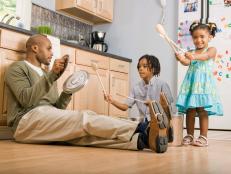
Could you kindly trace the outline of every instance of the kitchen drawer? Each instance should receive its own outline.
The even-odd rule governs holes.
[[[70,47],[62,45],[61,46],[61,56],[65,55],[66,54],[70,55],[69,56],[69,63],[75,63],[75,48]]]
[[[76,49],[76,64],[86,65],[87,66],[91,66],[92,63],[96,63],[98,64],[98,68],[105,69],[109,69],[109,60],[110,58],[100,55],[95,54],[90,52],[85,51]]]
[[[26,51],[26,42],[29,37],[30,36],[19,33],[8,30],[2,29],[0,31],[0,47],[9,49],[17,51],[24,52]]]
[[[112,59],[111,57],[110,62],[110,70],[119,72],[128,73],[129,73],[129,63],[127,62],[116,59]]]

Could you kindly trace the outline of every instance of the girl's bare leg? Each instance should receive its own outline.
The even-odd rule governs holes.
[[[203,136],[207,137],[208,129],[208,113],[205,109],[204,111],[204,108],[197,108],[197,111],[199,115],[200,129],[200,135],[204,135]]]
[[[186,115],[187,113],[186,118],[186,122],[187,134],[189,134],[193,136],[194,134],[194,126],[195,122],[196,110],[195,108],[190,108],[189,110],[188,108]]]

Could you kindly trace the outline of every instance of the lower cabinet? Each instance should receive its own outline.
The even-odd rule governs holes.
[[[96,73],[91,67],[80,65],[76,65],[76,71],[81,70],[88,72],[89,76],[88,82],[86,86],[79,91],[74,95],[74,110],[91,110],[97,113],[98,114],[108,115],[108,104],[104,99],[104,94]],[[101,78],[106,91],[109,92],[109,75],[108,70],[100,69],[98,69],[98,73]]]
[[[20,33],[5,29],[0,29],[0,46],[1,48],[5,48],[16,51],[25,52],[26,50],[26,42],[29,37],[30,36]]]
[[[114,99],[120,102],[124,102],[126,99],[126,97],[121,97],[124,96],[128,96],[129,94],[129,76],[127,73],[123,73],[119,72],[110,71],[110,94],[113,98]],[[111,104],[110,103],[109,110],[109,115],[113,116],[122,117],[128,117],[128,111],[122,111],[118,109],[114,106]]]
[[[23,60],[26,54],[18,52],[9,50],[7,49],[0,48],[0,126],[6,126],[7,119],[6,118],[7,108],[6,110],[7,100],[6,87],[5,85],[4,78],[6,70],[10,64],[11,64],[16,61],[21,60]]]

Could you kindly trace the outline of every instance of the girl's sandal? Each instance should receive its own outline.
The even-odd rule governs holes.
[[[193,145],[201,147],[205,147],[208,146],[208,140],[205,136],[201,135],[195,140]]]
[[[188,134],[183,138],[183,140],[182,144],[185,145],[189,145],[193,144],[194,138],[192,135]]]

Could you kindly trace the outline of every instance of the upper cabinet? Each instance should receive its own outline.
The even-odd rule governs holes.
[[[113,18],[113,0],[96,0],[97,2],[97,9],[96,13],[97,15],[102,17],[108,19],[112,20]]]
[[[76,6],[83,9],[90,11],[88,12],[93,12],[93,14],[96,8],[96,6],[97,0],[76,0]]]
[[[69,15],[76,17],[89,23],[96,24],[98,24],[112,22],[113,16],[113,0],[56,0],[56,10],[57,10],[66,14]]]

